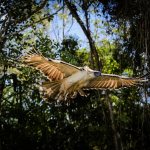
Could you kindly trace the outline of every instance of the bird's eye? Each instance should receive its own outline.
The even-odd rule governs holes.
[[[81,67],[80,70],[83,71],[85,70],[84,67]]]

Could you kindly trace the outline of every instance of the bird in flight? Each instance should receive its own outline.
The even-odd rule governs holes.
[[[138,84],[147,81],[142,78],[130,78],[128,77],[111,74],[104,74],[99,71],[93,70],[88,67],[89,66],[79,67],[75,66],[60,60],[48,59],[43,56],[40,54],[33,53],[35,54],[29,54],[25,55],[22,59],[24,64],[31,66],[43,73],[48,79],[48,81],[42,83],[42,89],[44,93],[44,97],[47,98],[51,98],[57,100],[66,100],[70,98],[75,98],[76,97],[78,93],[82,96],[86,96],[86,90],[99,89],[104,89],[102,90],[111,89],[116,89],[138,85]]]

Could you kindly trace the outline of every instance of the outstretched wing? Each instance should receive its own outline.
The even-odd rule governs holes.
[[[139,78],[131,78],[115,75],[105,74],[100,75],[102,76],[96,77],[93,79],[89,81],[88,85],[84,88],[85,90],[92,89],[116,89],[124,87],[128,87],[136,85],[142,82],[144,82],[147,80],[143,80]]]
[[[65,62],[57,60],[49,59],[46,58],[40,55],[36,54],[31,54],[33,55],[27,55],[22,58],[23,62],[28,65],[34,67],[39,70],[43,73],[44,73],[45,76],[49,78],[47,79],[54,80],[60,80],[69,76],[81,70],[80,69],[80,68]]]

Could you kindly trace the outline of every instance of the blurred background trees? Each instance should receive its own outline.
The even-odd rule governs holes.
[[[88,65],[92,68],[101,70],[105,73],[111,73],[130,76],[141,75],[149,71],[149,43],[150,33],[149,29],[150,11],[149,12],[150,2],[145,0],[134,1],[124,0],[120,1],[116,0],[105,0],[101,1],[85,0],[75,0],[71,1],[67,0],[51,1],[46,0],[42,1],[35,1],[13,0],[9,1],[1,0],[0,4],[0,149],[5,150],[44,149],[60,149],[69,150],[73,149],[106,150],[142,150],[140,149],[148,150],[150,146],[150,124],[149,83],[139,87],[135,87],[114,91],[92,91],[87,98],[78,96],[77,98],[68,102],[47,102],[43,100],[36,85],[45,79],[39,72],[30,68],[24,66],[19,60],[21,56],[33,49],[36,49],[46,57],[60,59],[79,66]]]

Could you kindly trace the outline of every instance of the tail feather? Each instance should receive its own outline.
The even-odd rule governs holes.
[[[59,80],[59,81],[44,82],[41,87],[42,88],[43,96],[44,94],[44,99],[49,100],[51,99],[60,101],[64,100],[64,101],[68,99],[74,99],[78,94],[78,93],[82,96],[86,96],[87,98],[88,94],[86,93],[81,89],[77,90],[77,85],[74,85],[66,89],[66,88],[63,82],[63,80]]]
[[[49,98],[50,97],[54,99],[55,99],[55,98],[59,92],[61,84],[61,82],[59,81],[53,81],[51,82],[44,82],[42,85],[42,89],[44,96],[44,98]]]

